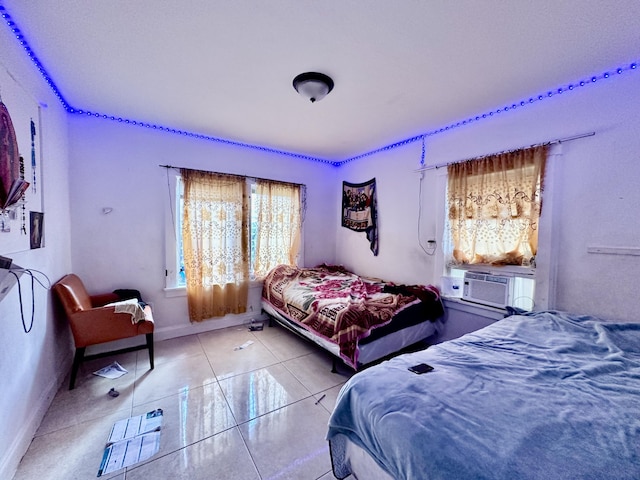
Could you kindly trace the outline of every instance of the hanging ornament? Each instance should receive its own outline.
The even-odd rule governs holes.
[[[26,227],[26,197],[24,192],[21,197],[22,203],[21,210],[22,208],[22,221],[21,232],[25,235],[27,234]],[[24,181],[25,175],[24,157],[20,156],[19,159],[19,165],[20,179]]]
[[[30,122],[31,132],[31,163],[33,179],[32,186],[32,190],[35,195],[36,191],[36,159],[35,146],[36,126],[32,118]]]

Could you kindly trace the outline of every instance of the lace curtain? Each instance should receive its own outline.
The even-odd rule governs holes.
[[[448,165],[448,191],[447,195],[449,244],[451,249],[450,264],[531,265],[535,260],[538,242],[538,230],[547,146],[537,147],[499,154]]]
[[[184,187],[183,227],[182,232],[189,315],[191,321],[201,321],[208,318],[223,316],[230,313],[245,313],[247,304],[249,276],[248,245],[248,217],[249,207],[245,189],[245,179],[241,177],[185,169],[181,170]]]
[[[255,237],[255,248],[253,264],[255,278],[263,278],[271,269],[280,264],[295,265],[301,242],[301,187],[296,185],[257,179],[255,194],[252,199],[254,212],[257,212],[254,225]]]

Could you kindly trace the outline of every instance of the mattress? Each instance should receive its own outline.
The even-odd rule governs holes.
[[[342,388],[329,422],[328,435],[335,477],[343,478],[352,473],[358,478],[370,478],[357,471],[362,462],[351,459],[354,445],[363,450],[378,467],[393,479],[555,479],[598,478],[640,479],[640,323],[608,323],[594,317],[573,315],[562,312],[538,312],[509,317],[485,328],[419,352],[399,356],[356,374]],[[419,375],[407,369],[420,363],[431,364],[433,371]]]

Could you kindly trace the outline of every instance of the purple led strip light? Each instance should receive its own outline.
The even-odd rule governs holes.
[[[621,74],[627,71],[637,70],[638,64],[634,62],[626,66],[617,68],[612,71],[607,71],[599,75],[592,76],[587,80],[583,80],[560,87],[554,90],[550,90],[545,93],[530,97],[494,110],[468,118],[438,129],[435,129],[421,135],[417,136],[359,155],[343,160],[340,165],[349,162],[407,144],[422,139],[479,121],[490,118],[496,115],[535,103],[563,93],[572,91],[578,88],[590,85],[604,79],[608,79]]]
[[[88,111],[72,107],[63,96],[57,86],[48,73],[29,45],[25,37],[3,5],[0,5],[0,15],[5,21],[41,74],[62,104],[64,109],[68,112],[74,114],[83,114],[88,116],[116,121],[130,125],[144,127],[151,129],[225,144],[235,146],[254,149],[266,152],[272,153],[329,164],[335,166],[339,166],[340,162],[295,153],[226,139],[186,131],[149,123],[114,116],[96,112]]]
[[[595,83],[601,80],[612,78],[625,72],[636,70],[638,65],[634,62],[586,79],[565,85],[538,95],[530,97],[494,110],[470,117],[464,120],[456,122],[441,128],[432,130],[420,135],[405,139],[368,152],[340,161],[334,161],[251,144],[200,134],[185,131],[158,125],[75,108],[68,103],[46,70],[29,45],[25,37],[9,14],[4,6],[0,4],[0,14],[25,50],[27,54],[61,103],[67,112],[74,114],[82,114],[92,117],[110,120],[132,125],[215,142],[303,159],[310,160],[337,166],[412,143],[419,140],[423,140],[427,137],[448,131],[513,110]],[[424,160],[424,145],[423,147],[423,162]]]

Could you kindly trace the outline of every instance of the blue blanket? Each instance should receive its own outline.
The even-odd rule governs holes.
[[[328,439],[331,443],[335,474],[339,479],[349,472],[348,463],[341,463],[343,442],[337,441],[343,435],[365,450],[395,479],[640,479],[640,323],[609,323],[590,317],[573,316],[558,312],[541,312],[507,318],[481,330],[413,354],[403,355],[354,375],[342,389],[329,423]],[[434,371],[420,375],[409,372],[406,368],[422,362],[434,366]]]

